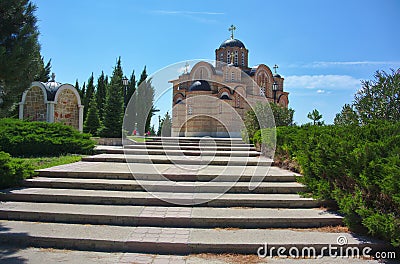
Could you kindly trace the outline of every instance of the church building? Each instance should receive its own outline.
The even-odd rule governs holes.
[[[241,131],[243,127],[243,120],[246,112],[257,102],[270,102],[278,104],[284,107],[288,107],[288,92],[284,92],[284,79],[277,72],[278,65],[274,65],[274,74],[266,64],[250,67],[248,63],[249,50],[245,46],[243,42],[234,38],[234,32],[236,28],[232,25],[229,29],[231,33],[231,37],[222,43],[215,51],[215,61],[214,65],[204,61],[196,63],[190,71],[186,68],[185,72],[175,80],[169,81],[173,84],[172,121],[172,136],[199,137],[203,136],[218,137],[241,137]]]

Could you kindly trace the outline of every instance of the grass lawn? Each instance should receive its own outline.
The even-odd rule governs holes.
[[[127,136],[127,138],[133,140],[137,142],[141,142],[150,141],[153,139],[139,136]]]
[[[23,158],[14,158],[14,159],[23,161],[25,164],[30,165],[36,170],[38,169],[42,169],[60,165],[72,163],[76,162],[81,160],[82,156],[78,155],[63,155],[65,156],[51,157],[43,157]]]

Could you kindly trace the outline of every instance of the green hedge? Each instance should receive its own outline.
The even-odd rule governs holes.
[[[350,227],[362,224],[373,235],[391,242],[395,246],[400,246],[400,123],[381,122],[362,126],[315,126],[293,127],[277,127],[277,144],[276,157],[284,156],[297,161],[304,176],[300,179],[308,188],[315,198],[334,200],[338,205],[340,210],[345,216],[345,221]]]
[[[28,164],[21,160],[14,159],[7,153],[0,151],[0,189],[2,189],[14,186],[18,186],[22,180],[34,174],[34,168],[32,165]]]
[[[9,153],[13,156],[44,156],[48,155],[55,156],[68,153],[75,154],[89,154],[93,152],[95,142],[90,139],[90,135],[82,133],[71,127],[56,123],[36,122],[30,122],[13,119],[0,119],[0,150]]]

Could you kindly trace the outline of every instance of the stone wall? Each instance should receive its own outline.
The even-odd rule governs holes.
[[[34,86],[27,92],[24,107],[24,113],[23,118],[24,120],[35,121],[46,121],[46,117],[47,107],[45,103],[44,102],[44,95],[42,90],[40,87]]]
[[[59,92],[61,92],[58,97],[55,107],[54,118],[54,122],[63,124],[71,126],[77,129],[79,128],[79,116],[78,101],[76,96],[72,90],[68,89],[65,89]]]

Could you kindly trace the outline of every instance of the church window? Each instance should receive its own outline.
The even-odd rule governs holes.
[[[220,61],[223,61],[223,53],[221,51],[220,56]]]
[[[260,96],[265,96],[265,87],[260,87]]]
[[[192,105],[188,105],[188,115],[192,115],[193,113]]]
[[[225,73],[225,81],[228,82],[229,78],[229,73],[227,70]]]
[[[200,69],[200,79],[203,79],[203,69]]]
[[[235,72],[232,72],[231,75],[231,80],[232,82],[235,81]]]
[[[234,61],[234,65],[237,66],[238,64],[238,51],[235,51]]]
[[[244,61],[245,63],[244,53],[243,51],[241,54],[241,62],[242,66],[245,66],[245,64]]]
[[[240,108],[240,97],[238,94],[236,97],[236,107],[239,108]]]
[[[230,64],[231,62],[231,56],[230,51],[227,51],[227,64]]]

